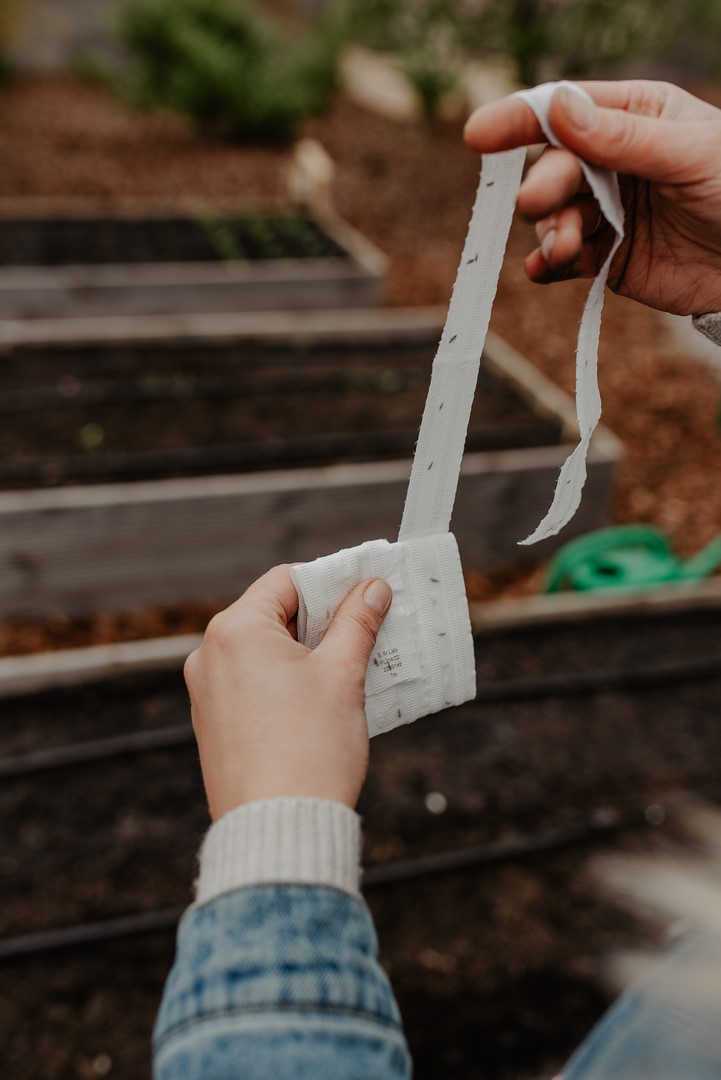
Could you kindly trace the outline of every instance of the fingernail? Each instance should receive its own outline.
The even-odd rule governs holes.
[[[374,579],[366,588],[363,595],[365,603],[380,615],[385,615],[392,601],[392,590],[388,583],[381,579]]]
[[[565,87],[561,87],[557,92],[558,100],[571,124],[580,130],[587,131],[595,126],[598,114],[595,104],[584,95]]]
[[[544,237],[541,243],[541,252],[546,262],[550,264],[552,250],[557,237],[557,233],[555,229],[551,229]]]

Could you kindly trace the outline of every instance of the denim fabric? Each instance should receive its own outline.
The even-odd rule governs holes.
[[[669,955],[642,981],[619,999],[581,1045],[562,1072],[563,1080],[719,1080],[721,1076],[721,1005],[716,974],[721,978],[721,959],[718,942],[699,936],[690,936],[679,941]],[[694,986],[699,963],[717,987],[711,992],[702,984]]]
[[[376,936],[370,914],[362,901],[338,890],[322,886],[258,885],[227,893],[206,904],[191,907],[180,923],[175,962],[167,983],[154,1034],[154,1080],[346,1080],[400,1080],[411,1076],[411,1065],[393,992],[378,961]]]

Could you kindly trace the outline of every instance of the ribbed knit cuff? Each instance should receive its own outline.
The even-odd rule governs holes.
[[[717,312],[693,316],[692,322],[695,328],[716,344],[721,346],[721,312]]]
[[[213,824],[206,836],[200,852],[200,870],[197,884],[196,903],[204,903],[221,894],[244,886],[273,883],[327,885],[355,895],[359,893],[361,833],[359,816],[341,803],[312,798],[274,798],[245,804],[228,813]]]

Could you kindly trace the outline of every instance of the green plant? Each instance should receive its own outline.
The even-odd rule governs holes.
[[[444,98],[457,85],[458,74],[456,65],[437,50],[425,46],[414,50],[406,50],[401,55],[401,67],[413,87],[419,102],[425,119],[431,121],[437,117]]]
[[[214,251],[221,260],[229,262],[240,260],[243,256],[237,244],[232,231],[227,223],[212,211],[206,211],[198,214],[196,220]]]
[[[134,96],[138,104],[146,108],[161,106],[189,117],[201,130],[209,130],[239,141],[281,141],[289,137],[302,119],[326,108],[334,90],[341,29],[336,19],[317,27],[311,39],[290,40],[240,0],[130,0],[121,20],[121,34],[135,64]]]

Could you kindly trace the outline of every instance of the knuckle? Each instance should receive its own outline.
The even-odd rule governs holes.
[[[669,82],[659,81],[660,82],[640,80],[628,82],[628,99],[627,110],[633,113],[654,116],[659,116],[667,99],[677,92],[678,88]]]
[[[616,111],[609,111],[606,121],[606,137],[608,149],[617,157],[624,158],[628,152],[633,150],[638,141],[639,135],[636,124],[630,115]]]
[[[224,611],[213,616],[207,626],[204,635],[203,644],[215,648],[223,648],[228,645],[231,637],[230,620],[226,612]]]
[[[199,655],[200,649],[196,649],[188,655],[184,663],[183,672],[185,682],[189,689],[191,688],[197,671],[198,664],[200,659]]]

